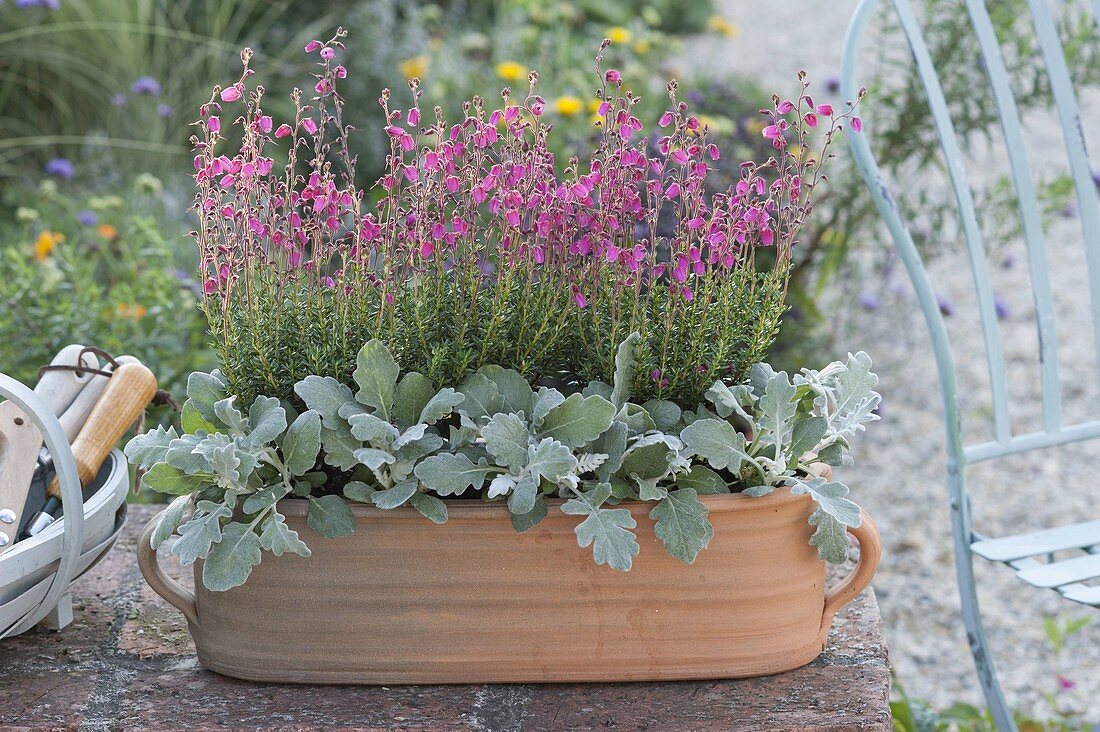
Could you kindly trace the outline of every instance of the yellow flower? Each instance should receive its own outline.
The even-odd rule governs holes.
[[[584,109],[584,103],[579,98],[572,96],[563,96],[556,99],[554,103],[555,110],[560,114],[567,117],[571,117]]]
[[[609,28],[607,36],[613,43],[629,43],[633,36],[631,31],[626,28],[619,26]]]
[[[427,73],[428,69],[429,60],[426,55],[417,55],[404,61],[399,64],[399,71],[408,79],[424,77]]]
[[[496,65],[495,69],[498,76],[507,81],[517,81],[525,78],[527,71],[523,65],[513,61],[505,61]]]
[[[96,231],[99,236],[105,239],[114,241],[118,236],[118,231],[116,227],[110,224],[103,224],[97,227]]]
[[[137,304],[133,305],[125,304],[119,304],[116,309],[115,314],[118,318],[139,321],[144,317],[147,311],[144,305]]]
[[[35,259],[39,262],[43,262],[52,252],[57,245],[62,242],[65,238],[63,234],[47,230],[43,230],[38,237],[34,245],[34,253]]]
[[[740,27],[720,15],[716,14],[709,18],[706,25],[708,29],[727,37],[737,37],[740,33]]]
[[[642,39],[635,42],[632,47],[635,53],[642,55],[648,53],[651,49],[651,44],[649,40]]]

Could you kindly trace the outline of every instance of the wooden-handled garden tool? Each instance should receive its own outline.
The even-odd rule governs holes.
[[[157,389],[156,378],[150,370],[140,363],[127,361],[115,369],[72,445],[81,485],[86,487],[96,476],[100,467],[112,449],[151,401]],[[61,507],[59,484],[56,475],[47,488],[47,500],[41,511],[28,523],[24,536],[35,536],[54,520]]]
[[[42,446],[42,434],[34,422],[12,400],[0,404],[0,555],[15,543],[29,488],[37,474],[35,463],[49,454]],[[98,375],[99,362],[95,355],[85,351],[84,346],[74,343],[60,350],[51,362],[51,366],[63,368],[45,372],[34,390],[55,415],[69,423],[66,433],[70,440],[75,437],[92,404],[74,406],[74,402],[91,398],[93,405],[107,379]]]

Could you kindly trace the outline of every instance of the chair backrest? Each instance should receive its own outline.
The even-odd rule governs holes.
[[[954,362],[940,305],[913,240],[873,158],[866,134],[847,136],[857,164],[888,227],[899,254],[908,271],[929,328],[944,399],[948,444],[948,472],[956,476],[965,464],[1100,436],[1100,420],[1065,425],[1063,418],[1054,314],[1039,200],[1028,163],[1021,120],[1004,59],[985,0],[964,0],[972,29],[979,44],[999,117],[1018,204],[1031,276],[1038,333],[1042,409],[1041,430],[1014,435],[1010,427],[1008,388],[995,300],[984,243],[964,165],[964,159],[939,78],[910,0],[883,0],[892,4],[910,50],[928,101],[956,202],[974,281],[980,324],[985,345],[991,395],[993,440],[974,444],[964,444]],[[1067,155],[1084,241],[1098,373],[1100,379],[1100,204],[1087,157],[1079,109],[1056,24],[1046,0],[1027,0],[1036,38],[1048,74]],[[858,81],[856,65],[864,32],[880,0],[862,0],[851,22],[845,43],[840,86],[845,99],[855,99]],[[1100,27],[1100,0],[1092,0],[1095,21]]]

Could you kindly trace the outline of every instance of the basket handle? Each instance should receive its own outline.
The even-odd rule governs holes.
[[[826,593],[821,626],[821,634],[823,639],[827,636],[835,614],[846,604],[853,599],[869,585],[880,561],[882,552],[881,539],[876,525],[871,516],[861,509],[861,521],[858,527],[849,527],[848,531],[856,540],[860,549],[860,558],[850,575],[832,590]]]
[[[49,588],[39,604],[7,627],[0,626],[0,638],[19,634],[30,628],[55,607],[66,592],[76,572],[84,541],[84,522],[83,495],[72,450],[61,425],[53,411],[34,391],[7,375],[0,373],[0,397],[5,397],[15,404],[37,426],[52,457],[59,481],[61,502],[64,513],[64,528],[58,565],[52,576]]]
[[[142,533],[138,543],[138,561],[140,570],[145,580],[157,594],[181,611],[191,625],[198,626],[198,620],[196,600],[193,592],[166,574],[157,560],[156,550],[152,546],[152,535],[165,512],[161,511],[149,521]]]

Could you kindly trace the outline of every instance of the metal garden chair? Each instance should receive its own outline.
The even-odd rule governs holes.
[[[1036,587],[1053,589],[1070,601],[1100,607],[1100,586],[1089,586],[1084,582],[1100,577],[1100,519],[1016,536],[988,538],[974,532],[965,475],[967,465],[1034,450],[1100,437],[1100,420],[1067,425],[1063,421],[1052,301],[1039,204],[1028,164],[1019,114],[985,0],[964,0],[978,42],[999,114],[1025,235],[1037,317],[1042,405],[1041,431],[1014,435],[1010,428],[1004,359],[983,242],[961,152],[939,80],[910,0],[890,0],[908,43],[933,116],[956,201],[974,279],[992,392],[993,440],[978,444],[965,444],[957,393],[956,370],[943,317],[921,258],[884,181],[880,177],[865,135],[848,135],[857,164],[886,223],[915,288],[930,334],[943,395],[947,441],[947,472],[957,577],[968,639],[986,700],[1000,730],[1017,729],[1000,688],[984,634],[973,574],[973,555],[1012,566],[1021,580]],[[1078,104],[1048,0],[1028,0],[1031,18],[1050,79],[1073,182],[1084,239],[1086,266],[1091,290],[1094,338],[1100,350],[1100,204],[1087,160]],[[863,33],[879,0],[863,0],[854,14],[845,43],[841,79],[844,98],[855,99],[857,86],[856,65]],[[1100,24],[1100,0],[1092,0],[1096,20]],[[1072,558],[1056,560],[1055,552],[1073,552]]]

